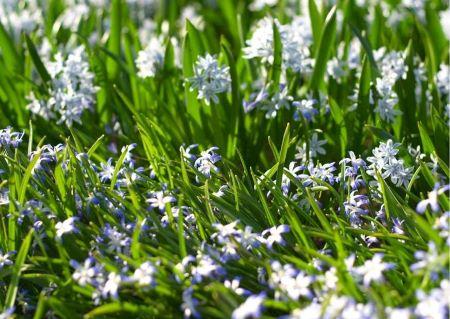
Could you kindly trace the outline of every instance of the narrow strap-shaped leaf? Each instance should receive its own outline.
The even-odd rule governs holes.
[[[25,35],[26,42],[28,50],[30,54],[32,60],[36,68],[38,73],[44,82],[44,84],[50,82],[51,78],[47,70],[42,62],[41,58],[40,58],[35,46],[31,39],[28,35]]]
[[[22,179],[19,191],[19,204],[23,204],[25,200],[25,197],[26,189],[28,185],[34,168],[36,164],[40,157],[40,151],[33,156],[33,157],[26,169],[25,174]]]
[[[419,122],[418,124],[420,136],[424,150],[425,153],[430,154],[434,152],[435,148],[431,139],[423,125]]]
[[[278,166],[277,173],[276,184],[279,188],[281,186],[284,167],[285,162],[288,149],[290,145],[290,124],[288,123],[287,125],[284,133],[281,147],[280,154],[278,161]]]
[[[33,236],[34,229],[32,227],[24,239],[17,255],[12,276],[8,289],[5,302],[5,309],[8,309],[14,306],[17,294],[19,281],[22,270],[22,268],[29,250]]]
[[[321,33],[322,33],[323,23],[321,15],[318,8],[315,0],[309,0],[308,3],[309,14],[311,27],[313,36],[313,54],[314,54],[317,48],[315,47],[319,44]]]
[[[116,183],[118,176],[120,170],[127,154],[128,152],[129,146],[126,146],[124,150],[118,160],[115,166],[112,178],[111,177],[111,181],[110,188],[113,189]]]
[[[240,101],[240,97],[239,78],[237,72],[236,64],[229,46],[225,41],[222,41],[222,49],[225,54],[230,70],[231,81],[231,85],[232,107],[231,112],[226,112],[230,114],[229,119],[230,126],[232,129],[228,135],[227,148],[227,157],[230,158],[234,157],[236,149],[239,126],[239,119],[241,118],[240,109],[241,111]]]
[[[370,63],[372,72],[371,73],[373,81],[375,80],[379,73],[377,65],[373,55],[373,51],[371,47],[370,42],[364,37],[362,35],[356,27],[351,24],[350,23],[350,27],[353,33],[356,35],[364,49],[366,51],[367,57]]]
[[[108,50],[115,55],[119,57],[120,56],[121,44],[122,16],[122,0],[112,0],[111,5],[111,25],[110,36],[108,42]],[[119,68],[118,62],[111,58],[107,58],[107,69],[109,78],[112,79],[116,78],[118,74]]]
[[[325,74],[327,63],[334,41],[336,37],[336,6],[334,6],[328,14],[325,21],[325,25],[323,29],[321,34],[319,46],[317,48],[315,56],[315,64],[310,84],[310,88],[315,90],[319,89],[323,81],[323,78]]]
[[[0,21],[0,46],[3,58],[4,58],[6,68],[11,71],[15,71],[22,75],[23,65],[19,62],[23,60],[20,56],[15,47],[13,41],[6,30]]]
[[[311,194],[310,190],[307,188],[305,188],[308,200],[314,212],[317,216],[322,226],[327,233],[332,234],[332,228],[327,218],[317,204],[314,197]]]
[[[279,89],[279,85],[281,73],[282,61],[282,49],[283,51],[280,33],[277,26],[275,22],[273,22],[273,33],[274,53],[274,58],[272,67],[271,72],[271,79],[273,87],[273,90],[276,91]]]

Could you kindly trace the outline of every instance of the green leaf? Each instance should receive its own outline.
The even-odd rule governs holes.
[[[308,5],[310,21],[313,37],[313,46],[314,48],[313,53],[317,52],[316,51],[315,45],[316,47],[318,45],[320,41],[320,37],[322,33],[323,24],[322,17],[320,13],[315,0],[308,0]]]
[[[239,46],[240,41],[239,38],[239,34],[237,16],[236,7],[233,1],[218,1],[217,3],[220,9],[220,13],[224,15],[225,19],[226,20],[228,29],[232,36],[232,42],[235,46]]]
[[[108,51],[114,55],[120,58],[121,50],[121,43],[122,21],[122,10],[123,12],[122,4],[122,0],[112,0],[111,5],[111,9],[110,36],[108,42]],[[111,80],[117,78],[119,70],[119,64],[115,59],[108,57],[106,64],[108,75]]]
[[[345,156],[346,149],[347,143],[347,129],[344,117],[344,113],[335,101],[335,100],[330,97],[329,96],[330,108],[333,118],[340,129],[340,134],[339,134],[341,145],[341,156]]]
[[[282,179],[284,168],[287,152],[290,145],[289,146],[290,140],[290,126],[289,122],[286,126],[285,132],[284,133],[281,147],[278,160],[278,165],[276,181],[276,185],[281,188]]]
[[[27,47],[33,62],[41,78],[44,82],[44,84],[49,82],[51,81],[51,77],[48,72],[41,60],[35,46],[32,41],[28,35],[25,35],[25,36]]]
[[[310,89],[316,90],[320,88],[323,82],[328,60],[333,46],[334,41],[336,38],[336,5],[330,11],[327,16],[325,21],[325,25],[322,32],[320,39],[319,45],[316,52],[315,57],[315,64],[310,84]]]
[[[433,79],[438,67],[436,59],[437,59],[437,55],[433,46],[433,43],[429,34],[427,30],[421,24],[421,23],[416,20],[416,26],[419,31],[421,41],[422,40],[425,50],[426,55],[425,59],[428,72],[429,79]]]
[[[377,77],[379,73],[377,64],[374,58],[373,53],[370,42],[363,36],[355,26],[350,23],[350,27],[352,31],[357,37],[361,43],[361,44],[366,52],[366,55],[370,63],[371,69],[371,73],[373,82],[375,82],[375,78]]]
[[[273,87],[272,87],[274,91],[278,91],[279,89],[279,84],[281,72],[282,58],[282,49],[283,51],[282,44],[280,34],[277,26],[275,22],[273,22],[273,32],[274,54],[274,59],[271,70],[271,79]]]
[[[331,225],[329,222],[327,218],[317,204],[315,198],[311,195],[311,191],[307,188],[305,188],[307,196],[307,198],[314,212],[318,218],[320,223],[324,229],[327,233],[331,234],[333,233]]]
[[[386,140],[390,139],[395,140],[394,136],[382,129],[374,126],[368,125],[366,125],[365,128],[367,128],[371,133],[377,137],[381,138],[382,140]]]
[[[9,285],[8,290],[6,296],[4,309],[8,309],[14,306],[17,294],[20,277],[24,263],[30,247],[33,236],[34,229],[32,227],[22,242],[21,246],[17,255],[12,276]]]
[[[24,203],[27,186],[29,186],[29,181],[31,177],[34,168],[36,164],[40,157],[40,152],[37,152],[33,157],[28,166],[22,179],[19,191],[19,203],[22,204]]]
[[[230,128],[228,136],[227,145],[227,158],[233,158],[235,154],[238,140],[239,121],[243,115],[241,111],[241,101],[240,92],[239,77],[237,72],[236,63],[234,59],[230,48],[228,44],[224,41],[222,41],[222,49],[224,53],[230,69],[231,83],[231,91],[232,101],[231,108],[230,112],[227,112],[229,115],[228,123]]]
[[[432,141],[423,125],[419,122],[418,125],[423,148],[425,153],[430,154],[434,152],[435,148]]]
[[[39,319],[44,318],[46,311],[46,297],[44,292],[42,291],[39,296],[38,302],[36,308],[33,318],[34,319]]]
[[[16,72],[22,75],[23,71],[23,64],[20,62],[23,61],[22,57],[20,56],[15,47],[13,41],[6,30],[0,21],[0,42],[1,54],[5,62],[6,67],[9,71]]]
[[[113,303],[105,304],[98,307],[89,312],[83,317],[86,319],[98,317],[115,314],[122,312],[128,313],[132,313],[136,314],[144,310],[149,314],[155,314],[152,308],[141,306],[127,302],[115,302]]]
[[[443,54],[448,54],[449,43],[444,32],[441,24],[441,20],[439,16],[439,12],[430,1],[425,3],[426,24],[426,28],[429,32],[431,41],[433,45],[435,56],[436,64],[440,65]]]
[[[48,298],[47,302],[51,309],[61,318],[66,319],[70,319],[83,318],[81,312],[80,314],[80,309],[75,310],[73,306],[69,306],[69,302],[64,302],[54,297],[49,297],[51,298]]]
[[[87,152],[88,157],[92,156],[100,145],[101,145],[104,139],[105,135],[101,135],[89,149]]]
[[[128,153],[129,145],[127,145],[123,151],[116,164],[114,170],[113,175],[111,179],[110,190],[114,189],[118,176],[120,170],[122,166],[126,156]]]
[[[164,62],[163,69],[166,74],[170,74],[175,67],[175,60],[174,55],[175,57],[174,49],[171,41],[169,40],[167,43],[167,44],[164,57]]]
[[[196,93],[190,90],[189,78],[191,78],[194,74],[193,68],[197,57],[193,52],[192,48],[191,39],[192,35],[188,32],[185,37],[183,44],[183,76],[185,80],[185,104],[189,115],[191,120],[191,127],[194,132],[199,131],[202,124],[200,113],[200,108],[201,106],[197,99]]]

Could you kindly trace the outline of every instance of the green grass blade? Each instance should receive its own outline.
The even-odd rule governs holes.
[[[320,88],[323,82],[328,60],[333,46],[334,41],[336,37],[336,7],[334,6],[330,11],[327,16],[325,22],[315,56],[315,64],[310,84],[310,89],[316,90]]]
[[[5,309],[8,309],[14,306],[17,294],[20,277],[24,263],[26,259],[31,243],[33,236],[34,229],[32,227],[22,242],[21,246],[17,255],[12,276],[9,285],[5,301]]]

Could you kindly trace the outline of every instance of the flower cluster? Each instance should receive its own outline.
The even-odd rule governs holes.
[[[46,119],[56,119],[58,123],[64,123],[68,126],[72,126],[73,122],[81,123],[81,117],[84,111],[91,109],[95,102],[97,89],[94,85],[94,75],[89,69],[84,46],[80,46],[75,49],[64,59],[61,53],[55,54],[55,60],[48,63],[48,71],[51,77],[51,82],[47,93],[49,98],[38,99],[33,92],[29,97],[31,101],[28,107],[30,111]]]
[[[382,143],[372,151],[373,156],[366,158],[370,163],[368,173],[373,176],[376,176],[377,172],[381,172],[381,177],[385,179],[389,177],[394,184],[398,186],[402,185],[406,187],[411,179],[413,168],[409,167],[405,167],[404,160],[395,158],[398,153],[399,143],[395,143],[389,139],[386,143]]]
[[[194,69],[194,76],[189,79],[190,89],[192,91],[196,89],[198,92],[198,99],[204,99],[206,104],[209,105],[211,100],[217,104],[219,101],[217,94],[226,92],[230,89],[231,77],[230,79],[229,67],[225,66],[219,66],[217,59],[213,55],[207,54],[204,56],[199,56]]]
[[[295,17],[291,23],[287,25],[282,25],[278,20],[274,19],[266,18],[259,21],[251,38],[245,42],[247,46],[244,50],[245,57],[249,59],[256,58],[261,58],[261,62],[267,62],[273,65],[274,59],[274,38],[273,29],[275,25],[280,35],[282,46],[282,51],[283,67],[288,68],[295,72],[304,73],[311,72],[314,62],[311,57],[309,47],[312,42],[312,33],[309,21],[304,17]]]
[[[393,51],[386,53],[386,48],[381,48],[374,53],[375,58],[378,63],[380,70],[380,77],[376,79],[376,89],[379,95],[376,106],[374,111],[379,114],[380,118],[388,122],[393,122],[397,116],[403,113],[399,110],[394,108],[398,102],[398,96],[394,89],[395,83],[400,79],[406,79],[408,68],[405,62],[405,58],[403,53]]]
[[[14,132],[11,127],[7,127],[7,128],[0,130],[0,146],[5,147],[3,148],[10,147],[17,148],[22,142],[24,134],[24,132]]]
[[[150,39],[150,40],[147,46],[142,50],[138,52],[138,56],[135,61],[138,72],[138,76],[142,78],[152,77],[155,76],[162,67],[164,62],[165,49],[161,38],[154,37]]]
[[[202,175],[207,178],[211,178],[211,172],[219,172],[219,168],[215,165],[223,158],[218,154],[214,152],[219,149],[217,147],[212,147],[206,150],[201,151],[199,155],[195,155],[191,153],[192,150],[198,147],[198,144],[192,144],[185,149],[187,150],[183,150],[183,155],[186,161],[191,165]]]

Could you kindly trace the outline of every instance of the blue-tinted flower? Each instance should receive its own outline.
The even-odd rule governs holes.
[[[281,279],[280,288],[286,293],[288,297],[294,300],[298,300],[300,296],[301,297],[312,298],[312,293],[309,287],[313,283],[313,278],[307,275],[303,272],[299,271],[295,277],[285,277]]]
[[[291,162],[286,170],[286,167],[285,169],[286,171],[295,178],[298,179],[298,172],[304,169],[303,165],[298,166],[295,162]],[[282,178],[282,180],[281,189],[284,195],[287,196],[290,188],[291,182],[291,180],[289,176],[288,177],[286,173],[283,173]]]
[[[431,210],[436,213],[440,209],[438,200],[439,196],[439,195],[443,194],[450,189],[450,185],[446,185],[442,187],[441,188],[439,183],[436,183],[433,190],[432,191],[428,193],[428,198],[420,201],[417,205],[415,210],[419,213],[423,214],[429,205],[431,209]]]
[[[233,311],[232,315],[232,319],[243,319],[260,318],[262,314],[263,308],[263,303],[266,297],[265,293],[261,293],[257,295],[252,295],[247,298],[246,301]]]
[[[184,290],[182,295],[182,299],[183,301],[181,307],[183,311],[184,318],[189,318],[193,317],[195,318],[199,318],[201,317],[199,311],[198,313],[197,307],[199,303],[197,299],[193,297],[193,289],[194,288],[190,287]]]
[[[55,225],[56,233],[57,238],[61,238],[63,234],[70,233],[74,233],[78,232],[78,230],[75,224],[75,222],[79,219],[76,217],[70,217],[63,221],[64,222],[59,222]]]
[[[339,318],[346,319],[372,319],[377,317],[377,310],[373,303],[364,304],[362,303],[357,303],[352,300],[351,302],[347,303],[343,309],[341,314]]]
[[[194,165],[195,168],[203,175],[208,178],[212,177],[211,176],[211,171],[213,171],[217,173],[219,169],[215,164],[219,161],[221,160],[221,156],[216,153],[215,154],[215,150],[218,150],[218,147],[212,147],[204,151],[202,151],[199,157],[195,160]]]
[[[439,234],[441,238],[445,238],[446,240],[447,246],[450,246],[450,231],[449,233],[450,227],[450,211],[446,211],[443,215],[436,219],[433,228],[439,230],[440,232]]]
[[[195,154],[191,153],[192,150],[196,148],[198,148],[198,144],[191,144],[193,145],[189,145],[186,149],[182,151],[182,154],[184,158],[191,162],[195,162],[196,158],[197,158]]]
[[[380,253],[376,253],[372,259],[367,259],[362,266],[356,267],[355,272],[363,278],[363,282],[364,286],[369,286],[372,281],[380,282],[383,281],[383,272],[393,268],[395,264],[387,263],[382,261],[384,255]]]
[[[14,252],[8,252],[4,254],[3,253],[0,249],[0,269],[1,269],[6,266],[12,265],[13,263],[11,259],[10,259]]]
[[[287,225],[278,225],[280,226],[275,226],[263,231],[262,235],[265,239],[264,243],[265,243],[268,248],[271,249],[274,243],[278,243],[280,245],[285,245],[285,241],[282,236],[282,234],[287,233],[290,231],[290,227]]]
[[[112,272],[108,274],[108,276],[107,280],[102,288],[101,293],[103,298],[107,298],[109,297],[113,299],[118,299],[118,290],[123,280],[122,276],[121,275],[114,272]]]
[[[158,208],[160,211],[164,211],[165,209],[166,204],[174,203],[177,200],[172,196],[166,196],[163,191],[160,191],[152,193],[152,197],[149,198],[145,201],[150,204],[150,207],[154,208]]]
[[[309,286],[314,282],[314,278],[297,269],[290,264],[281,265],[281,263],[277,261],[273,261],[271,264],[271,275],[269,279],[269,286],[277,291],[275,295],[276,299],[284,299],[287,297],[293,300],[297,300],[301,297],[312,298],[312,292]]]
[[[369,200],[367,196],[362,194],[358,194],[354,191],[350,193],[348,200],[343,203],[345,211],[345,213],[348,217],[352,225],[359,226],[362,222],[361,217],[368,214],[369,212],[368,210]]]
[[[7,127],[7,128],[0,130],[0,146],[17,148],[22,142],[23,136],[24,136],[24,132],[13,132],[11,127]]]
[[[449,314],[449,305],[448,300],[450,293],[450,284],[448,279],[442,280],[439,288],[432,289],[428,294],[420,290],[416,292],[416,296],[419,301],[414,311],[414,313],[418,318],[423,319],[443,319],[448,318]]]
[[[111,158],[109,158],[107,162],[100,163],[101,169],[101,170],[98,174],[101,182],[107,182],[111,180],[113,176],[115,168],[115,167],[112,163],[113,159]]]
[[[313,99],[307,99],[309,100],[304,99],[299,102],[295,101],[291,104],[295,107],[294,118],[296,121],[300,120],[300,116],[303,116],[307,121],[311,121],[315,115],[319,113],[317,109],[313,107],[317,102]]]
[[[396,157],[398,150],[399,143],[395,143],[391,140],[389,140],[385,143],[380,143],[379,147],[376,147],[372,152],[374,156],[366,158],[371,163],[367,172],[369,175],[376,176],[376,171],[380,172],[382,177],[385,178],[390,177],[391,181],[397,186],[407,186],[412,176],[413,167],[405,167],[404,163],[402,159],[397,159]]]
[[[282,65],[283,69],[289,69],[294,72],[298,72],[306,74],[311,72],[314,61],[311,57],[309,47],[312,42],[312,32],[309,20],[302,16],[296,16],[290,24],[283,25],[276,19],[266,17],[258,22],[251,38],[245,42],[247,46],[243,49],[244,57],[248,59],[257,58],[261,58],[261,62],[266,63],[273,64],[274,60],[273,24],[275,24],[280,35],[282,46]]]
[[[432,278],[436,279],[440,273],[446,270],[444,264],[447,258],[444,254],[440,254],[434,242],[430,241],[428,244],[428,251],[417,251],[413,254],[417,262],[411,265],[410,268],[412,271],[416,271],[426,269],[430,272]]]
[[[412,317],[412,310],[409,308],[390,308],[390,307],[386,309],[387,318],[390,319],[411,319]]]
[[[260,106],[264,103],[267,103],[268,101],[269,94],[265,88],[262,88],[259,92],[255,93],[252,93],[250,96],[249,101],[244,101],[243,104],[244,112],[247,113]]]
[[[1,313],[0,314],[0,319],[11,319],[15,318],[14,311],[15,311],[15,307],[11,307],[6,309]]]
[[[346,61],[339,60],[337,57],[333,58],[327,62],[327,71],[328,75],[336,80],[336,82],[341,83],[343,77],[344,78],[347,74],[347,65]]]
[[[260,58],[263,63],[267,62],[271,64],[273,63],[273,28],[272,24],[275,23],[279,28],[280,24],[278,20],[273,20],[269,18],[266,18],[259,21],[254,32],[252,36],[249,40],[246,40],[247,47],[243,48],[244,57],[248,59],[255,58]]]
[[[231,290],[238,295],[246,295],[250,293],[249,291],[245,289],[240,287],[240,278],[235,278],[231,280],[225,280],[224,282],[224,286],[229,289]]]
[[[262,103],[260,108],[266,112],[265,117],[269,119],[271,118],[275,118],[279,111],[283,109],[290,109],[292,100],[293,102],[293,97],[289,95],[289,91],[286,84],[280,84],[279,89],[273,95],[268,103]]]
[[[204,253],[200,253],[197,257],[197,265],[192,267],[191,272],[192,277],[194,282],[198,283],[204,281],[202,280],[206,278],[213,279],[225,275],[225,269],[214,259],[209,255]]]
[[[229,187],[226,183],[225,185],[220,186],[219,190],[213,193],[214,196],[221,197],[225,195],[226,191],[230,190],[229,189]]]
[[[303,308],[294,310],[290,316],[283,317],[283,319],[299,319],[303,318],[316,319],[322,319],[323,307],[322,305],[315,301]]]
[[[326,153],[325,149],[322,146],[326,144],[327,143],[326,140],[320,140],[318,139],[318,135],[315,131],[310,138],[309,148],[309,152],[310,158],[313,158],[317,156],[318,154],[325,155]]]
[[[32,93],[29,97],[30,101],[28,108],[32,112],[41,116],[47,120],[56,119],[58,124],[64,123],[68,126],[72,126],[73,122],[81,123],[81,117],[85,110],[91,109],[95,101],[98,88],[93,85],[94,75],[91,71],[90,72],[84,46],[76,47],[65,60],[60,52],[55,55],[55,61],[47,62],[47,69],[51,77],[51,81],[48,91],[48,98],[39,100]]]
[[[98,241],[105,243],[107,246],[107,252],[126,253],[129,249],[131,242],[131,238],[125,233],[119,231],[116,226],[112,227],[108,223],[103,229],[102,236],[98,238]]]
[[[315,179],[330,183],[334,185],[335,179],[333,172],[337,169],[334,167],[334,163],[328,163],[323,165],[319,163],[315,166],[311,161],[308,166],[308,170],[309,174],[304,173],[297,176],[302,180],[304,186],[308,186],[312,185],[317,186],[318,184]]]
[[[142,78],[153,77],[163,66],[164,61],[165,49],[162,38],[160,37],[153,36],[150,40],[146,47],[142,50],[138,52],[138,56],[135,61],[138,71],[137,75]]]
[[[412,176],[412,172],[413,168],[411,167],[405,167],[402,159],[398,160],[393,158],[389,163],[384,166],[384,170],[381,175],[384,179],[390,176],[392,182],[397,186],[407,186]]]
[[[450,91],[450,69],[449,65],[441,64],[439,70],[436,75],[436,83],[439,90],[442,95],[449,95]]]
[[[219,231],[215,233],[211,236],[212,239],[217,238],[218,243],[224,243],[231,237],[240,233],[240,232],[236,227],[239,222],[239,220],[237,220],[233,222],[226,225],[221,225],[223,224],[217,223],[213,224],[213,227]]]
[[[63,151],[65,147],[63,144],[58,144],[54,146],[47,144],[28,154],[30,159],[31,159],[39,153],[39,157],[32,171],[35,177],[40,171],[46,171],[50,170],[51,164],[55,164],[57,161],[57,155]]]
[[[190,85],[191,83],[190,90],[198,89],[198,99],[204,99],[206,104],[209,105],[211,99],[215,103],[220,102],[216,94],[227,92],[230,88],[231,79],[229,72],[229,67],[222,67],[218,65],[217,59],[209,54],[203,57],[199,56],[194,69],[195,76],[189,79]]]
[[[0,189],[0,206],[8,205],[10,203],[9,196],[9,189]]]
[[[81,264],[74,260],[70,260],[70,264],[75,270],[73,274],[72,273],[72,278],[81,286],[86,286],[87,284],[91,285],[95,287],[103,283],[103,271],[102,267],[98,265],[93,257],[89,257]]]
[[[393,226],[392,228],[392,232],[398,234],[404,234],[403,225],[403,224],[405,220],[401,220],[401,219],[396,217],[392,219]]]
[[[379,146],[373,149],[372,152],[374,156],[372,157],[368,157],[367,160],[371,163],[370,168],[374,168],[378,170],[382,170],[385,166],[387,164],[394,159],[398,152],[398,147],[402,144],[398,143],[394,143],[390,138],[386,143],[381,142]]]
[[[359,157],[357,158],[353,151],[349,151],[350,158],[345,158],[340,161],[339,164],[346,163],[344,164],[348,164],[350,163],[352,167],[356,170],[357,170],[360,168],[365,168],[366,166],[366,164],[364,160]]]

